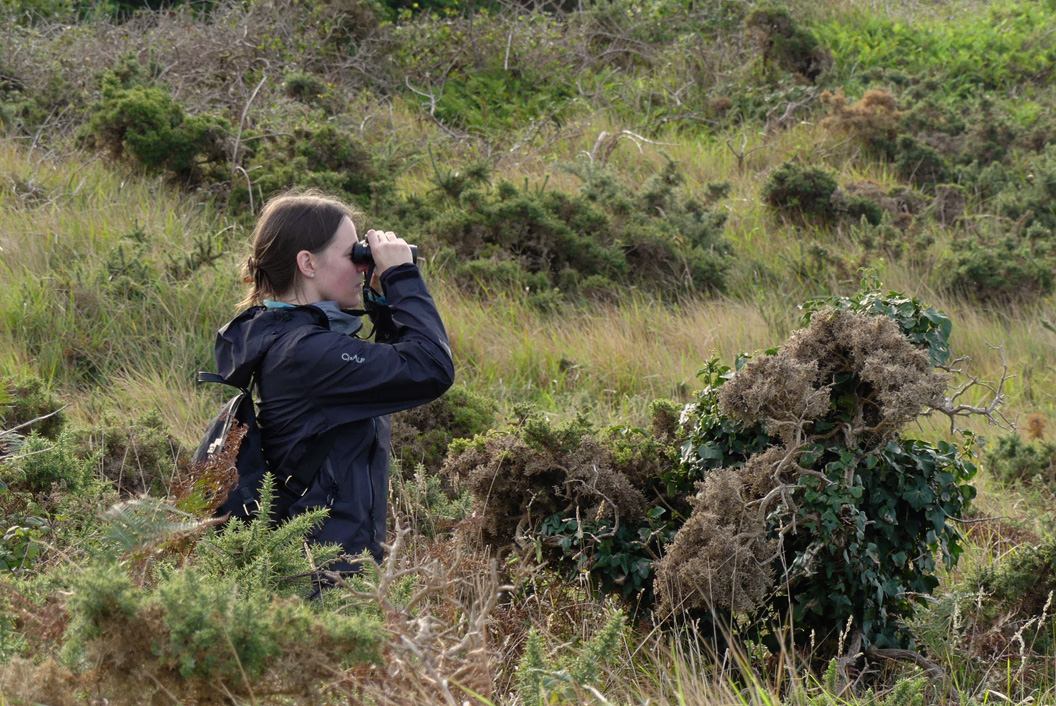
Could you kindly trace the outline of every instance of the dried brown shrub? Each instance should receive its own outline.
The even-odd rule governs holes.
[[[592,437],[583,437],[573,451],[531,446],[514,433],[491,434],[484,443],[445,460],[443,473],[472,492],[474,499],[474,514],[479,518],[481,538],[486,543],[507,546],[535,521],[557,513],[578,509],[583,517],[599,518],[617,516],[627,519],[640,517],[647,507],[642,490],[617,465],[611,449]],[[639,473],[648,473],[648,463],[636,467]]]
[[[662,611],[717,607],[743,612],[756,608],[774,586],[772,564],[777,544],[764,536],[768,516],[779,499],[789,508],[794,507],[791,491],[803,473],[818,474],[797,464],[803,445],[839,433],[839,441],[852,448],[882,444],[924,409],[941,404],[948,380],[931,368],[927,353],[913,346],[888,316],[863,316],[839,309],[816,312],[807,328],[794,332],[776,354],[754,358],[719,389],[718,406],[722,413],[747,425],[760,423],[783,443],[751,456],[742,468],[725,468],[712,472],[699,487],[692,513],[657,566],[657,589]],[[848,379],[857,381],[857,411],[850,423],[832,417],[838,401],[830,399],[833,386]],[[836,420],[836,428],[822,437],[812,432],[815,422]]]
[[[80,702],[75,699],[77,680],[74,674],[51,657],[39,664],[31,659],[16,657],[0,668],[0,692],[10,703],[47,704],[55,706],[72,706]]]
[[[1028,415],[1026,425],[1026,432],[1028,440],[1034,441],[1044,439],[1047,426],[1047,419],[1043,413],[1036,412]]]
[[[826,129],[849,136],[870,147],[878,147],[884,144],[893,142],[897,136],[899,119],[902,115],[893,96],[883,89],[869,89],[858,102],[849,105],[843,90],[840,88],[834,93],[825,90],[820,97],[821,102],[829,108],[831,114],[822,120],[821,125]]]
[[[773,571],[770,564],[776,548],[775,542],[766,539],[764,526],[747,506],[753,495],[739,471],[722,469],[711,474],[700,485],[700,492],[694,501],[694,510],[657,566],[657,591],[662,612],[720,607],[736,611],[753,610],[773,587]]]

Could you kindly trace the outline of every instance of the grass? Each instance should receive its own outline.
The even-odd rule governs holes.
[[[497,178],[575,191],[579,179],[557,168],[560,163],[589,158],[600,135],[628,131],[608,157],[608,164],[631,183],[641,183],[671,158],[681,166],[688,191],[701,194],[709,183],[729,181],[732,192],[715,206],[729,215],[725,233],[735,253],[726,294],[664,303],[630,288],[616,300],[541,311],[515,291],[483,301],[461,291],[439,271],[427,274],[450,332],[460,384],[497,401],[504,416],[518,403],[531,402],[559,421],[586,410],[595,423],[647,424],[649,402],[658,397],[688,402],[698,387],[696,372],[713,355],[725,360],[777,344],[799,325],[798,303],[815,296],[854,291],[866,263],[888,287],[916,296],[951,315],[954,354],[971,356],[974,374],[995,381],[1008,369],[1006,416],[1013,421],[1033,412],[1056,416],[1056,309],[1053,296],[1025,305],[985,305],[953,296],[942,287],[942,255],[957,248],[956,235],[925,223],[917,234],[937,240],[926,260],[892,259],[866,250],[850,227],[816,228],[783,221],[761,204],[760,188],[770,170],[791,159],[826,166],[842,184],[870,179],[886,187],[901,184],[890,165],[872,159],[854,144],[824,132],[811,105],[803,105],[781,129],[753,122],[719,129],[673,125],[649,132],[628,119],[629,107],[598,110],[582,96],[572,100],[561,122],[453,140],[419,109],[420,99],[396,97],[382,104],[365,97],[348,106],[366,141],[401,164],[398,187],[420,195],[435,187],[428,152],[451,169],[474,158],[489,158]],[[195,388],[194,372],[211,368],[212,337],[240,297],[239,264],[247,249],[245,226],[205,198],[82,153],[57,139],[47,154],[10,140],[0,143],[0,375],[31,373],[43,375],[76,424],[90,424],[110,414],[132,421],[155,409],[176,439],[193,445],[223,392]],[[977,87],[1034,96],[1053,62],[1052,3],[857,1],[812,3],[794,9],[838,59],[832,81],[867,88],[866,71],[897,66],[904,72],[939,77],[944,98],[952,100]],[[894,706],[890,692],[873,699],[838,695],[811,675],[810,654],[710,654],[697,642],[645,623],[623,634],[622,643],[594,689],[575,691],[578,701],[616,704],[796,706]],[[520,592],[496,620],[501,632],[484,654],[497,691],[480,703],[509,703],[521,641],[529,625],[542,628],[553,668],[598,630],[609,606],[595,598],[583,583],[559,581],[544,572],[521,582],[525,567],[512,560],[501,568],[518,579]],[[1056,673],[1044,662],[1028,688],[1014,683],[1020,665],[998,660],[969,664],[967,645],[951,637],[943,666],[963,695],[926,691],[927,703],[976,704],[1056,698]],[[1051,492],[1000,485],[982,469],[974,510],[1038,535],[1052,532]],[[681,89],[692,66],[687,50],[667,48],[678,73],[655,67],[595,74],[606,100],[634,105],[651,90],[670,95]],[[973,545],[953,574],[943,575],[939,598],[958,592],[967,573],[998,561],[1009,542],[971,526]],[[413,691],[422,704],[444,700],[401,683],[373,694],[378,704]],[[455,547],[423,541],[408,552],[423,566]],[[948,436],[948,421],[934,417],[908,433],[934,439]],[[876,681],[888,691],[915,670],[887,665]],[[435,609],[453,633],[465,626],[464,613],[449,603]],[[182,269],[205,242],[223,250],[211,263]],[[731,81],[750,81],[751,65],[726,66],[709,56]],[[1022,125],[1038,119],[1041,103],[1033,100],[1015,115]],[[944,626],[944,605],[922,609],[920,620]],[[402,674],[417,674],[423,662],[394,660]],[[93,32],[84,30],[70,53],[87,51]],[[1000,431],[977,421],[969,429],[988,437]],[[721,84],[718,72],[696,88],[703,93]],[[170,19],[158,18],[158,32],[171,32]],[[100,53],[89,62],[100,68],[109,62]],[[967,398],[976,405],[987,402],[982,392]],[[200,98],[192,81],[181,89]],[[385,214],[366,214],[382,225]]]

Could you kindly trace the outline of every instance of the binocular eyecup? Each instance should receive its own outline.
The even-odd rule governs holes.
[[[357,264],[374,265],[374,260],[369,245],[365,243],[357,243],[352,246],[351,259],[353,263]],[[418,254],[418,248],[414,245],[409,245],[411,251],[413,264],[417,264]]]

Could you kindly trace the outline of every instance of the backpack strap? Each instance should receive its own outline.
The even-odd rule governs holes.
[[[342,430],[341,427],[336,427],[319,436],[291,474],[284,479],[280,488],[288,491],[297,497],[302,497],[310,487],[330,450]],[[216,373],[204,371],[199,371],[197,377],[198,383],[218,383],[238,388],[248,395],[248,388],[242,388],[232,384],[224,377]]]
[[[282,487],[297,497],[301,497],[307,492],[337,438],[343,430],[339,427],[335,427],[318,437],[290,475],[285,478]]]

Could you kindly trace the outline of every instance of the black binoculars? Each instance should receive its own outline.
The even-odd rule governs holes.
[[[351,259],[353,263],[359,264],[374,265],[374,260],[369,245],[364,243],[357,243],[352,246]],[[418,252],[418,248],[414,245],[409,245],[411,251],[413,264],[417,264]]]

